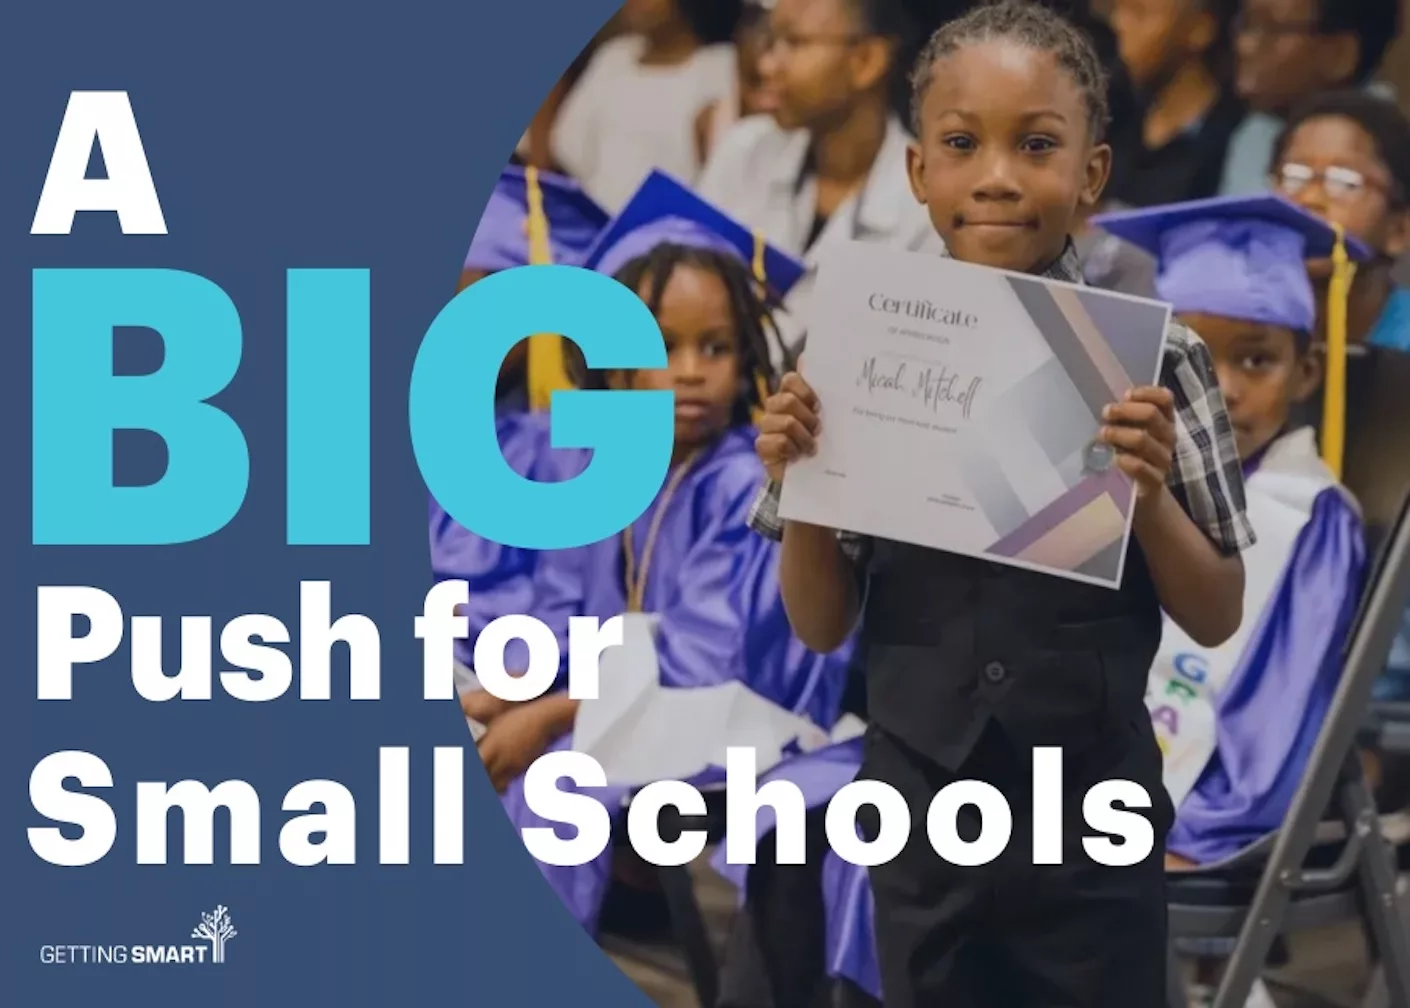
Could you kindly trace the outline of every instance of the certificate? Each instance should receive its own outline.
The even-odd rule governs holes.
[[[819,396],[822,411],[818,454],[788,466],[780,500],[781,517],[975,557],[1110,588],[1121,584],[1134,504],[1134,484],[1115,466],[1111,449],[1096,442],[1102,409],[1133,387],[1158,382],[1170,309],[1163,303],[856,241],[836,248],[820,262],[802,375]]]

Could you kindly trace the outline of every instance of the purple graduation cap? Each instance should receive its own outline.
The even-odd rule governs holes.
[[[1157,261],[1156,294],[1178,313],[1198,313],[1286,327],[1298,332],[1311,333],[1316,321],[1315,297],[1306,270],[1306,260],[1331,257],[1338,238],[1331,226],[1280,196],[1271,193],[1244,197],[1223,197],[1096,215],[1092,223],[1154,255]],[[1356,263],[1370,258],[1369,248],[1349,236],[1344,242],[1348,257]]]
[[[528,217],[528,185],[525,169],[509,165],[502,172],[479,223],[464,263],[464,269],[494,272],[529,264]],[[577,265],[608,222],[608,216],[573,180],[560,175],[539,171],[538,177],[553,259],[558,264]]]
[[[784,253],[665,173],[655,169],[598,238],[580,265],[613,277],[631,261],[647,254],[660,245],[672,244],[713,250],[737,258],[781,300],[802,277],[807,269],[802,261]]]

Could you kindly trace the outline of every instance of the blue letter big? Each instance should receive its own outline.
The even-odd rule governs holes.
[[[193,541],[217,532],[240,510],[250,471],[247,444],[237,424],[227,415],[204,401],[228,385],[241,359],[241,326],[235,306],[218,286],[195,274],[161,269],[58,269],[33,271],[33,543],[37,545],[159,545]],[[113,432],[124,428],[156,432],[166,443],[168,464],[163,478],[148,486],[117,487],[113,478]],[[113,374],[113,336],[115,327],[146,327],[158,332],[164,343],[164,361],[154,373],[137,377]]]
[[[616,534],[642,514],[662,487],[673,447],[673,393],[664,391],[570,391],[554,393],[551,411],[551,444],[558,448],[591,448],[594,452],[585,472],[565,482],[537,482],[520,477],[503,458],[496,432],[494,392],[502,361],[515,344],[532,333],[561,333],[581,347],[589,369],[663,368],[668,360],[658,324],[637,295],[611,278],[576,267],[543,265],[513,269],[487,277],[459,294],[433,322],[418,353],[410,389],[410,422],[413,446],[424,481],[439,504],[464,527],[491,541],[526,549],[558,549],[584,546]]]

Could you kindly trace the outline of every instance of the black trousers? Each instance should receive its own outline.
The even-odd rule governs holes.
[[[1173,811],[1161,781],[1161,760],[1148,720],[1142,719],[1079,756],[1064,758],[1063,805],[1063,865],[1033,865],[1032,751],[1013,744],[992,721],[959,773],[947,771],[874,727],[869,734],[860,778],[879,780],[899,790],[913,816],[910,840],[898,859],[870,869],[880,970],[887,1008],[1161,1008],[1165,997],[1167,916],[1163,855]],[[985,866],[969,867],[947,864],[930,845],[925,823],[930,801],[941,788],[958,779],[983,779],[1002,791],[1012,810],[1013,830],[1005,852]],[[1152,808],[1138,811],[1152,823],[1155,841],[1147,859],[1132,867],[1107,867],[1092,860],[1081,845],[1084,836],[1099,835],[1085,826],[1081,803],[1089,786],[1105,779],[1133,779],[1151,794]],[[969,805],[959,812],[958,835],[967,841],[979,836],[979,811]],[[864,834],[875,836],[874,825],[861,817]]]

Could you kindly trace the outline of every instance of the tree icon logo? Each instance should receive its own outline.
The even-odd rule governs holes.
[[[226,942],[238,934],[230,920],[228,908],[223,905],[218,905],[214,912],[202,914],[202,922],[192,931],[192,937],[210,941],[212,948],[212,962],[223,963]]]

